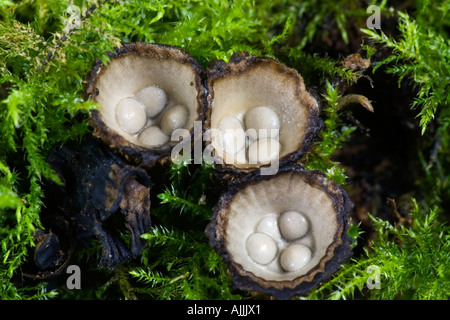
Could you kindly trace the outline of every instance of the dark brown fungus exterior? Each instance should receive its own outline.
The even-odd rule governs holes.
[[[351,255],[351,240],[347,234],[348,224],[347,214],[353,205],[344,190],[325,177],[322,172],[305,170],[299,167],[281,169],[276,175],[263,176],[258,173],[249,174],[244,178],[233,182],[228,191],[221,196],[210,222],[206,229],[206,233],[210,240],[210,244],[221,255],[231,272],[234,285],[243,290],[263,292],[278,299],[288,299],[295,295],[305,294],[328,279]]]
[[[138,43],[124,44],[113,53],[109,55],[110,59],[108,63],[97,61],[88,75],[86,93],[87,97],[100,105],[99,109],[92,113],[91,124],[94,129],[94,134],[115,150],[124,155],[126,159],[147,168],[158,162],[163,163],[170,158],[172,147],[178,143],[178,131],[174,133],[174,129],[186,129],[193,139],[194,121],[202,121],[206,102],[205,89],[202,83],[203,68],[196,60],[179,48],[160,44]],[[176,136],[172,142],[172,133]]]
[[[286,66],[272,58],[251,56],[245,53],[235,53],[228,63],[221,61],[213,62],[207,72],[207,110],[205,116],[204,130],[212,135],[206,143],[216,160],[218,170],[231,176],[254,171],[262,167],[270,166],[273,160],[278,156],[280,167],[295,163],[310,147],[314,138],[322,126],[322,121],[319,117],[319,106],[317,101],[306,89],[302,77],[293,69]],[[241,136],[224,135],[225,129],[236,129],[245,131],[245,146],[243,147]],[[259,142],[258,147],[262,150],[268,146],[269,151],[266,156],[254,153],[255,141]],[[230,152],[223,145],[227,143],[227,139],[235,139]],[[258,135],[259,129],[267,129],[268,135]],[[272,128],[276,134],[270,135]]]
[[[44,279],[61,274],[67,266],[76,247],[88,244],[93,238],[101,242],[102,250],[99,266],[111,269],[140,255],[145,245],[140,236],[148,231],[151,225],[150,208],[150,197],[151,181],[146,171],[125,161],[98,138],[86,136],[81,143],[68,143],[61,147],[55,147],[50,153],[47,160],[59,177],[63,185],[48,180],[44,185],[45,199],[44,207],[40,215],[42,224],[46,230],[39,230],[35,236],[37,244],[33,255],[36,268],[30,267],[25,272],[25,276],[37,279]],[[129,245],[120,237],[129,234]]]
[[[36,280],[49,279],[61,275],[70,263],[75,246],[73,239],[69,237],[62,237],[62,242],[60,239],[54,232],[37,229],[33,237],[33,239],[36,244],[33,254],[32,259],[24,265],[23,270],[24,271],[23,275],[27,278],[31,278]]]

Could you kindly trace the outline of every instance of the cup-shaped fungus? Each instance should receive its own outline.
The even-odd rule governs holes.
[[[211,244],[223,258],[230,270],[235,285],[243,290],[258,291],[271,295],[279,299],[288,299],[295,295],[305,294],[314,287],[325,281],[333,273],[351,256],[351,240],[347,234],[348,225],[347,214],[353,205],[344,191],[318,171],[310,171],[297,167],[288,169],[284,168],[275,175],[264,176],[259,173],[253,173],[234,181],[228,190],[220,198],[206,232]]]
[[[205,131],[211,133],[210,140],[205,143],[209,146],[216,163],[220,164],[217,168],[227,171],[246,173],[253,171],[264,166],[269,166],[276,160],[280,166],[297,161],[309,148],[313,139],[321,127],[322,122],[319,116],[319,107],[317,102],[305,88],[302,77],[293,69],[287,67],[274,59],[266,57],[249,56],[243,53],[238,53],[233,55],[229,62],[215,61],[207,71],[207,98],[208,106],[205,116]]]
[[[163,162],[169,158],[173,146],[179,143],[180,138],[193,138],[194,122],[203,120],[203,115],[206,102],[205,90],[202,84],[201,76],[203,70],[199,63],[189,55],[176,47],[158,44],[136,43],[122,45],[114,54],[110,54],[110,60],[107,64],[97,61],[88,76],[88,83],[86,92],[90,99],[98,103],[100,107],[92,113],[91,123],[94,128],[94,135],[100,138],[111,147],[121,153],[128,159],[145,167],[149,167],[159,161]]]

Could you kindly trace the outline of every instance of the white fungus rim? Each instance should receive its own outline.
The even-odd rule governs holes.
[[[143,130],[151,125],[158,124],[165,110],[176,105],[184,105],[188,111],[188,118],[184,128],[190,131],[194,128],[194,121],[197,117],[198,103],[197,98],[198,94],[196,86],[191,84],[196,83],[197,75],[190,65],[180,63],[175,60],[162,60],[146,56],[132,55],[125,55],[111,60],[101,75],[97,79],[95,84],[98,94],[95,101],[100,104],[99,115],[106,126],[130,142],[139,146],[146,147],[151,147],[141,142],[139,138],[139,133]],[[145,127],[139,132],[135,134],[130,134],[121,129],[115,118],[114,108],[121,99],[128,97],[132,97],[141,90],[150,86],[154,86],[163,90],[169,99],[163,111],[158,114],[154,119],[149,119]]]
[[[308,184],[301,175],[292,175],[288,183],[276,180],[285,178],[283,174],[270,180],[264,180],[248,186],[235,195],[228,208],[228,221],[225,233],[225,245],[234,263],[241,265],[244,270],[269,281],[289,281],[304,275],[320,263],[321,259],[327,254],[327,249],[333,242],[338,226],[337,219],[332,199],[321,189]],[[303,237],[294,241],[288,241],[282,240],[278,242],[279,253],[288,245],[294,243],[300,243],[309,247],[312,252],[311,260],[301,269],[290,272],[283,270],[277,258],[267,265],[260,265],[250,258],[245,247],[245,241],[255,230],[260,221],[270,215],[280,215],[287,211],[294,211],[301,212],[307,219],[310,226],[309,232]]]

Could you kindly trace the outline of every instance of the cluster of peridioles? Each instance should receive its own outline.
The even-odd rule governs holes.
[[[164,91],[156,86],[151,85],[140,90],[133,96],[126,97],[118,102],[115,111],[116,119],[121,129],[128,133],[137,135],[142,144],[149,146],[160,146],[167,142],[170,138],[174,130],[183,128],[187,121],[189,116],[187,108],[179,104],[170,106],[171,104]]]
[[[215,163],[219,181],[225,188],[206,231],[212,245],[223,257],[231,271],[235,284],[242,289],[257,290],[282,298],[304,293],[325,280],[350,254],[349,240],[346,235],[346,215],[351,205],[345,192],[319,172],[310,172],[297,165],[298,161],[308,150],[321,127],[318,102],[305,88],[302,77],[293,69],[289,68],[272,58],[251,56],[244,53],[235,53],[228,63],[216,60],[206,71],[190,55],[175,47],[157,44],[134,43],[124,45],[114,54],[108,64],[96,63],[89,77],[87,95],[101,107],[92,115],[93,133],[128,159],[148,169],[156,162],[166,163],[176,142],[168,138],[177,129],[185,129],[192,135],[195,121],[203,122],[203,132],[212,131],[212,139],[204,142],[213,146],[214,156],[224,159]],[[280,162],[279,171],[270,176],[262,176],[261,171],[274,161]]]

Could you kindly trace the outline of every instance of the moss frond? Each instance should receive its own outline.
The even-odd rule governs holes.
[[[394,226],[390,222],[371,216],[377,236],[365,250],[364,256],[346,263],[334,278],[307,297],[311,299],[379,299],[388,300],[397,299],[442,300],[447,299],[450,292],[450,271],[445,267],[450,261],[450,227],[440,220],[436,208],[426,213],[420,209],[418,204],[414,200],[414,210],[410,213],[412,220],[411,226],[400,225]],[[379,287],[372,286],[375,275],[379,276],[378,281]]]
[[[425,28],[406,13],[399,11],[398,29],[400,32],[400,39],[396,40],[381,32],[366,29],[362,29],[373,41],[381,43],[386,47],[393,50],[392,55],[381,61],[374,70],[382,66],[386,66],[386,72],[396,75],[398,78],[399,87],[405,78],[409,78],[417,89],[416,97],[412,103],[412,108],[419,109],[418,115],[423,134],[432,120],[434,120],[438,112],[438,108],[443,108],[448,109],[450,102],[450,93],[447,84],[450,79],[450,42],[441,34],[431,28]]]

